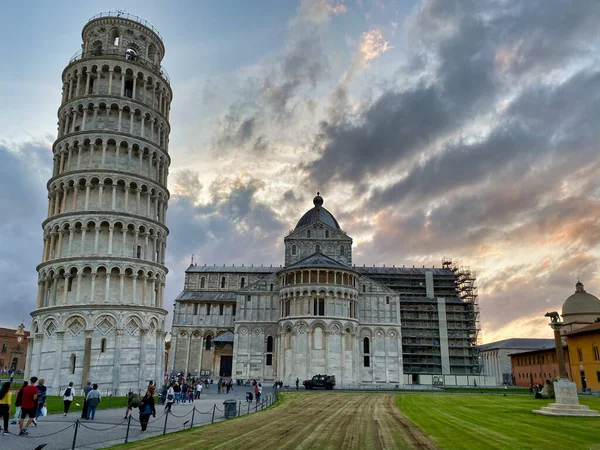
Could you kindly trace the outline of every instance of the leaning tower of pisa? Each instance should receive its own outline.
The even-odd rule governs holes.
[[[53,172],[48,184],[48,218],[42,223],[44,244],[41,263],[37,266],[39,287],[36,308],[32,313],[32,338],[29,342],[26,374],[45,378],[51,393],[73,381],[77,388],[89,380],[97,383],[104,392],[122,393],[130,389],[142,389],[150,380],[162,380],[164,364],[165,311],[163,295],[166,275],[165,252],[168,230],[165,222],[168,201],[167,178],[170,161],[168,150],[170,128],[169,117],[172,94],[168,76],[160,63],[166,51],[159,32],[139,17],[113,12],[94,16],[83,28],[81,50],[68,63],[62,74],[62,100],[58,110],[58,136],[53,146]]]

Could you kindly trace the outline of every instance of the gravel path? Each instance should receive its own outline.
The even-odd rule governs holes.
[[[134,444],[130,450],[194,450],[203,449],[248,450],[306,449],[333,450],[346,449],[393,450],[404,449],[437,450],[439,446],[419,428],[403,416],[395,403],[396,393],[306,392],[291,392],[281,405],[273,409],[196,431],[192,433],[167,435],[149,442]]]

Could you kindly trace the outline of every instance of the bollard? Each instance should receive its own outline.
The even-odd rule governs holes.
[[[168,410],[165,414],[165,420],[163,432],[163,435],[166,434],[167,423],[168,415],[169,415]]]
[[[237,416],[239,417],[241,414],[241,406],[242,402],[240,400],[238,407],[238,411]]]
[[[216,407],[216,404],[214,404],[212,416],[211,423],[214,423],[214,419]]]
[[[255,405],[255,412],[257,412],[258,408],[258,400]]]
[[[192,412],[191,424],[190,427],[191,430],[193,428],[194,422],[195,412],[196,410],[195,405]]]
[[[76,447],[76,441],[78,429],[79,423],[79,419],[77,419],[75,423],[75,428],[72,445],[72,450],[74,450]]]
[[[250,412],[250,403],[248,403],[248,409],[247,414],[251,413]]]
[[[128,416],[128,421],[126,433],[125,439],[125,443],[128,443],[128,438],[130,429],[131,415],[130,413]]]

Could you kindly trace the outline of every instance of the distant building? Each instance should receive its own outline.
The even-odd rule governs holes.
[[[22,325],[16,329],[0,328],[0,373],[6,373],[11,370],[18,372],[24,372],[27,353],[27,341],[30,334],[28,331],[24,331],[24,326]]]
[[[596,390],[600,390],[600,323],[596,323],[565,333],[568,342],[570,362],[573,374],[571,379],[576,383],[578,388],[584,390],[589,389]]]
[[[583,284],[579,280],[576,284],[576,291],[565,300],[562,309],[562,322],[563,348],[568,378],[576,383],[579,389],[600,389],[600,354],[598,353],[600,345],[600,322],[600,305],[600,299],[593,295],[586,292]],[[527,386],[533,382],[543,382],[547,379],[551,379],[559,374],[554,343],[549,348],[522,352],[512,352],[511,357],[511,368],[516,386]]]
[[[558,363],[554,344],[549,348],[510,354],[513,378],[516,386],[527,387],[532,383],[543,384],[547,379],[552,380],[559,375]],[[571,368],[569,362],[569,348],[565,345],[563,349],[566,367],[567,375],[570,380],[572,379]]]
[[[269,381],[280,380],[289,385],[319,373],[335,375],[337,386],[352,386],[368,384],[433,384],[466,385],[481,384],[477,344],[479,325],[475,274],[445,259],[439,268],[394,267],[361,267],[352,263],[352,238],[343,231],[334,216],[323,207],[323,198],[317,194],[313,201],[314,207],[307,211],[284,239],[284,266],[191,266],[186,270],[184,290],[176,299],[173,317],[170,371],[189,373],[193,375]]]
[[[522,351],[527,351],[554,348],[554,339],[548,339],[516,338],[512,338],[481,345],[479,348],[482,365],[483,375],[494,377],[497,385],[511,385],[516,384],[513,375],[514,372],[511,366],[511,354]]]
[[[600,298],[586,292],[583,284],[579,280],[576,284],[576,289],[575,293],[568,297],[564,303],[562,309],[563,326],[560,332],[564,333],[581,328],[600,320]]]

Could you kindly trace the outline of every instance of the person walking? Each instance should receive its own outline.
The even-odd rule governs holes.
[[[21,409],[22,403],[23,391],[26,386],[28,386],[28,381],[24,381],[22,386],[17,393],[16,397],[15,404],[16,409],[14,418],[11,422],[11,424],[16,425],[20,419],[21,417]]]
[[[132,391],[130,391],[128,395],[128,403],[125,416],[124,419],[128,419],[128,415],[133,409],[134,408],[138,408],[140,404],[140,400],[138,394],[137,394]]]
[[[88,393],[86,398],[88,403],[88,415],[87,420],[94,420],[95,416],[96,408],[101,401],[101,396],[98,390],[98,385],[93,383],[92,390]]]
[[[38,380],[35,376],[30,378],[29,385],[23,388],[22,401],[21,405],[22,407],[21,418],[19,421],[19,436],[26,436],[28,433],[28,428],[34,420],[37,411],[38,389],[35,385]],[[23,426],[24,421],[28,416],[29,418],[28,422]]]
[[[88,417],[88,407],[87,396],[92,389],[91,383],[89,380],[83,390],[83,404],[81,418],[83,419],[87,419]]]
[[[10,391],[11,382],[5,382],[0,390],[0,415],[3,419],[3,426],[2,435],[10,435],[8,428],[11,407],[12,401],[12,394]]]
[[[295,383],[296,385],[296,390],[300,389],[299,388],[299,378],[297,378]]]
[[[175,396],[175,392],[172,384],[170,385],[167,391],[165,407],[164,409],[167,413],[171,412],[171,408],[173,404]]]
[[[66,417],[68,413],[70,407],[74,399],[74,395],[73,382],[70,382],[68,387],[64,390],[63,395],[64,412],[63,417]]]
[[[151,391],[149,389],[144,397],[143,397],[139,406],[139,419],[142,431],[146,431],[149,420],[150,415],[156,418],[156,414],[154,398]]]
[[[36,414],[33,423],[34,426],[37,426],[37,420],[40,415],[42,415],[43,408],[47,407],[46,406],[46,393],[47,389],[45,385],[45,379],[41,377],[38,381],[38,387],[37,385],[38,393],[38,402]]]
[[[203,389],[203,385],[201,381],[198,381],[198,383],[196,387],[196,399],[200,399],[202,390]]]

